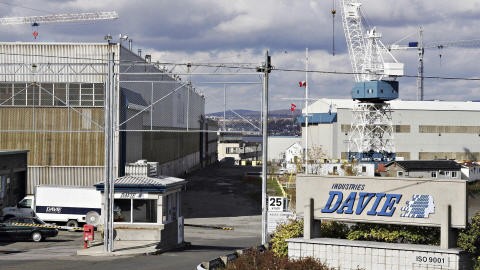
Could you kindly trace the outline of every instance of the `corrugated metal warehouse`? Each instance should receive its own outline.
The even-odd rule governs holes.
[[[216,125],[205,120],[204,113],[205,99],[190,84],[173,77],[152,64],[149,56],[143,58],[117,43],[16,43],[0,43],[0,149],[29,149],[28,162],[29,167],[27,193],[32,193],[35,185],[42,184],[88,186],[103,180],[105,143],[104,130],[104,98],[109,54],[114,54],[114,85],[115,101],[114,110],[118,120],[114,128],[114,158],[115,176],[123,175],[125,163],[143,159],[159,163],[160,174],[176,176],[215,159],[216,133],[200,132],[207,129],[217,129]]]
[[[392,119],[394,134],[394,143],[397,156],[406,160],[452,159],[461,160],[480,160],[480,127],[479,123],[480,115],[480,102],[440,101],[412,101],[394,100],[390,102],[392,110]],[[316,146],[321,147],[328,157],[335,159],[346,159],[348,148],[348,142],[354,101],[345,99],[320,99],[309,106],[308,111],[313,116],[309,118],[308,137],[309,148]],[[304,123],[302,129],[303,145],[305,141],[305,128]]]

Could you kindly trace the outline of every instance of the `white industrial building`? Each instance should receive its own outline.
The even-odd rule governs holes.
[[[216,160],[216,134],[202,131],[219,129],[215,124],[204,117],[205,98],[188,83],[167,73],[153,64],[149,55],[141,56],[118,44],[105,41],[101,43],[54,43],[22,42],[0,43],[0,150],[29,150],[28,161],[28,193],[32,193],[35,185],[44,184],[84,186],[90,186],[102,180],[104,176],[105,139],[104,132],[104,106],[109,62],[113,64],[112,80],[114,96],[113,108],[116,120],[114,127],[114,177],[123,176],[125,163],[145,159],[159,164],[159,174],[175,176]]]
[[[412,101],[394,100],[390,102],[392,110],[392,121],[394,133],[394,143],[397,159],[412,160],[453,159],[460,160],[478,160],[480,156],[480,102],[438,101]],[[321,99],[308,106],[309,118],[307,131],[305,127],[305,118],[300,116],[299,120],[302,124],[302,141],[304,146],[306,134],[308,137],[308,147],[320,147],[326,153],[329,158],[338,159],[346,159],[348,150],[348,142],[352,116],[352,109],[355,101],[347,99]]]

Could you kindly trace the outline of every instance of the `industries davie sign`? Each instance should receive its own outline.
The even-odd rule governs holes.
[[[311,198],[314,200],[314,219],[326,219],[342,221],[365,222],[435,226],[440,226],[449,204],[451,208],[451,226],[457,228],[464,228],[466,224],[467,209],[466,194],[466,184],[465,180],[452,179],[438,180],[419,178],[361,177],[348,177],[301,175],[297,177],[297,214],[303,215],[304,208]]]

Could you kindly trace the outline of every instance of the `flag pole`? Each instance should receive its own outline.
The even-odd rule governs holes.
[[[305,68],[305,174],[308,174],[308,124],[308,89],[309,85],[308,80],[308,48],[306,48],[306,56],[305,63],[306,67]]]

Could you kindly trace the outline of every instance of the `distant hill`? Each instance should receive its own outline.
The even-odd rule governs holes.
[[[298,116],[302,113],[299,109],[292,113],[290,110],[286,109],[283,110],[275,110],[269,111],[269,117],[280,118],[290,118]],[[235,112],[243,117],[247,117],[245,118],[251,117],[255,118],[260,117],[261,113],[260,111],[246,110],[241,109],[237,110],[234,110]],[[224,113],[222,110],[221,112],[217,112],[206,114],[206,116],[215,117],[223,117]],[[225,115],[227,118],[238,117],[236,114],[231,111],[227,111],[226,110]]]

